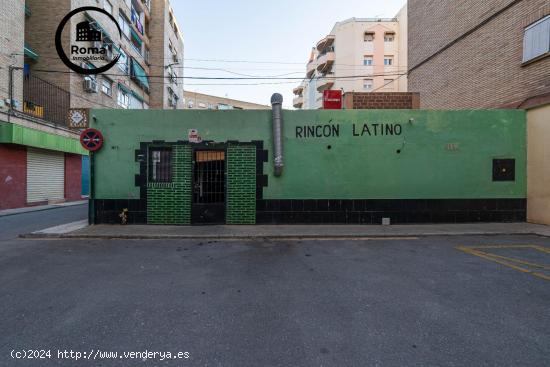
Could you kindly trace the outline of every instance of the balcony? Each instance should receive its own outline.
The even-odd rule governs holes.
[[[55,85],[50,83],[22,70],[18,70],[17,73],[22,73],[17,76],[23,78],[23,103],[15,106],[15,110],[31,117],[40,119],[58,125],[66,126],[66,121],[70,106],[70,93],[62,89]]]
[[[304,84],[300,84],[299,86],[293,89],[293,92],[294,94],[299,96],[302,95],[304,88]]]
[[[319,55],[317,59],[317,70],[322,73],[324,74],[325,73],[330,72],[335,60],[335,53],[333,49],[329,49],[326,53],[322,54]]]
[[[301,108],[303,105],[304,98],[302,96],[298,96],[293,99],[293,106],[296,108]]]
[[[317,91],[319,92],[323,92],[324,90],[332,88],[332,87],[334,84],[334,79],[332,78],[319,78],[317,81]]]
[[[317,60],[312,60],[307,64],[306,73],[307,78],[311,78],[313,75],[318,65]]]
[[[317,50],[321,53],[323,53],[324,52],[326,48],[330,47],[334,44],[335,38],[335,36],[333,35],[328,35],[317,43]]]

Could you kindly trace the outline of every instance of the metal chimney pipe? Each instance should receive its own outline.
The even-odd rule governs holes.
[[[282,119],[282,109],[283,97],[280,93],[276,93],[271,96],[272,112],[273,138],[274,166],[274,175],[277,177],[281,176],[283,169],[284,165],[283,158],[282,135],[283,122]]]

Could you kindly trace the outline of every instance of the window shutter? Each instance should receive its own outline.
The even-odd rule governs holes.
[[[550,52],[550,16],[547,16],[529,27],[525,30],[524,39],[524,43],[523,62],[529,61],[546,53]]]

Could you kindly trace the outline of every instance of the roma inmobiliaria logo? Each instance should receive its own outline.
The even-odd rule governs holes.
[[[75,27],[76,36],[75,37],[76,43],[69,46],[70,56],[67,55],[62,43],[62,34],[67,24],[73,17],[81,13],[98,12],[105,15],[111,21],[112,21],[118,30],[120,40],[122,37],[122,31],[116,19],[109,13],[103,9],[95,7],[80,7],[67,14],[60,23],[56,32],[55,39],[56,50],[63,63],[69,68],[77,73],[89,75],[102,73],[107,71],[117,64],[121,56],[120,52],[115,56],[115,48],[112,40],[104,35],[97,23],[86,20],[77,23]],[[107,63],[100,66],[96,66],[93,62]],[[91,63],[95,67],[88,67]]]

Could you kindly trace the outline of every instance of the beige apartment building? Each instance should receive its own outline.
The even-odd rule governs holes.
[[[353,18],[336,23],[330,33],[317,42],[316,46],[312,48],[306,68],[306,77],[302,83],[293,90],[295,97],[293,101],[294,108],[309,109],[317,109],[322,107],[322,99],[323,91],[329,89],[347,92],[403,92],[407,91],[407,40],[406,31],[407,17],[405,6],[395,18],[387,19]]]
[[[550,152],[548,148],[550,139],[550,3],[546,0],[532,0],[514,1],[508,0],[462,1],[460,7],[453,0],[440,0],[436,2],[428,2],[421,0],[409,0],[408,8],[409,18],[408,34],[409,38],[409,90],[420,93],[421,108],[438,109],[462,109],[517,108],[527,110],[527,199],[527,219],[531,222],[550,224]]]
[[[151,108],[162,109],[184,109],[183,97],[184,91],[183,68],[184,46],[183,37],[175,16],[168,0],[153,0],[151,12],[153,21],[150,25],[151,37],[150,54],[154,56],[150,61],[150,69],[151,75],[155,76],[151,82]],[[158,78],[159,75],[164,75],[164,81]]]
[[[26,4],[30,14],[25,21],[25,41],[33,56],[25,59],[29,72],[34,76],[58,86],[70,92],[70,107],[92,107],[137,109],[158,108],[183,108],[182,104],[178,102],[183,92],[182,68],[183,60],[183,39],[168,0],[27,0]],[[81,68],[96,68],[104,65],[120,54],[121,56],[117,65],[108,71],[97,76],[72,73],[60,60],[55,49],[54,34],[63,17],[72,10],[84,6],[94,6],[104,9],[116,19],[122,31],[121,38],[115,24],[105,15],[95,11],[87,11],[74,16],[65,27],[62,39],[67,53],[77,40],[77,29],[82,22],[88,22],[92,29],[101,33],[101,41],[91,41],[82,47],[94,47],[107,46],[107,61],[99,61],[81,62]]]
[[[238,110],[271,109],[270,105],[264,105],[222,97],[188,91],[184,91],[184,97],[185,109],[206,109],[229,110],[235,109]]]

